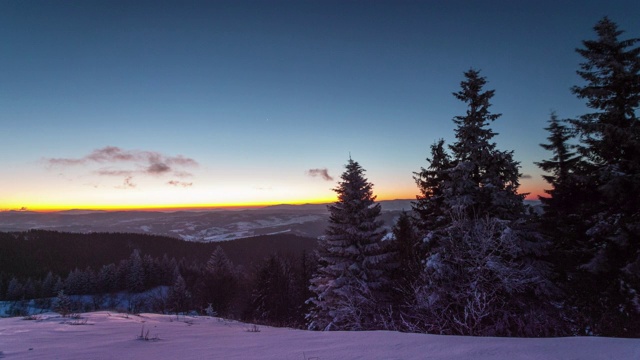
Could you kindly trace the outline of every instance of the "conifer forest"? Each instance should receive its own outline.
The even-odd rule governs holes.
[[[107,258],[78,267],[63,266],[35,273],[31,264],[0,265],[0,299],[11,302],[18,315],[30,298],[40,302],[40,307],[71,311],[105,308],[112,293],[125,292],[130,298],[128,310],[173,313],[197,312],[273,325],[319,330],[391,330],[449,335],[536,337],[587,335],[640,338],[640,120],[637,113],[640,103],[640,38],[630,37],[606,16],[595,24],[593,38],[583,41],[576,50],[582,60],[576,72],[582,80],[568,90],[590,110],[578,117],[565,119],[552,111],[546,124],[547,141],[541,145],[549,156],[535,163],[545,173],[546,189],[539,210],[525,204],[519,191],[520,167],[512,150],[502,150],[495,141],[494,122],[507,121],[491,104],[496,90],[481,70],[472,68],[461,74],[460,88],[453,95],[467,110],[447,122],[453,120],[454,142],[424,138],[426,163],[417,165],[413,176],[418,189],[411,209],[402,213],[389,232],[383,227],[373,181],[368,179],[364,165],[349,157],[336,187],[337,201],[328,206],[329,224],[324,235],[307,248],[288,253],[282,247],[256,262],[234,263],[222,247],[206,248],[206,256],[193,257],[187,252],[146,253],[139,245],[127,249],[125,258]],[[6,251],[9,241],[29,242],[29,237],[65,236],[46,232],[4,233],[0,242]],[[91,304],[73,296],[90,296]],[[114,234],[103,234],[105,243]]]

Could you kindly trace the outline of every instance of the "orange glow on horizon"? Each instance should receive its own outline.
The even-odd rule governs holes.
[[[0,211],[23,211],[46,212],[52,212],[74,210],[116,211],[191,211],[220,210],[249,209],[286,204],[290,205],[319,204],[330,203],[336,201],[335,196],[334,198],[302,200],[298,201],[278,201],[256,202],[221,203],[203,204],[101,204],[33,204],[25,206],[1,206]]]
[[[72,203],[68,204],[62,203],[12,204],[0,204],[0,212],[7,211],[14,211],[53,212],[73,210],[118,211],[164,211],[168,212],[175,211],[192,211],[225,210],[252,209],[284,204],[291,205],[316,204],[326,204],[336,202],[337,196],[332,197],[307,199],[299,200],[260,201],[250,202],[252,201],[237,202],[205,203],[182,203],[132,204],[117,204],[97,203],[93,204],[81,203]],[[396,191],[377,194],[376,201],[401,200],[416,200],[417,191]],[[536,189],[536,191],[530,191],[525,200],[538,200],[538,195],[545,193]],[[529,191],[522,191],[519,193],[525,193]]]

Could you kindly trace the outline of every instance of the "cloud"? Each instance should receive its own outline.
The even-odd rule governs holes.
[[[192,177],[194,175],[190,173],[189,172],[181,171],[174,171],[173,174],[173,176],[180,178]]]
[[[100,176],[113,176],[124,177],[124,184],[120,187],[131,188],[136,187],[131,181],[134,175],[151,176],[162,176],[168,174],[181,178],[194,176],[186,169],[198,166],[198,161],[181,155],[173,156],[154,151],[128,150],[113,146],[107,146],[92,151],[88,154],[84,156],[76,158],[48,158],[44,159],[47,164],[52,167],[91,166],[101,166],[92,172]]]
[[[132,181],[133,177],[131,176],[129,176],[125,178],[122,185],[118,186],[114,187],[116,188],[121,189],[132,189],[137,187],[137,184],[133,183]]]
[[[94,172],[97,174],[103,176],[123,176],[127,177],[133,175],[133,171],[127,170],[117,170],[105,169],[101,169]]]
[[[186,188],[186,187],[190,187],[194,184],[192,182],[186,183],[188,182],[183,182],[175,180],[172,180],[167,182],[168,185],[174,186],[178,187],[178,186]]]
[[[133,161],[136,157],[136,153],[134,152],[122,150],[121,148],[112,146],[108,146],[103,148],[94,150],[88,155],[84,157],[85,161],[88,160],[99,162],[108,162],[129,161]]]
[[[313,177],[321,176],[325,181],[333,181],[334,179],[333,177],[329,175],[328,170],[325,168],[316,168],[314,169],[310,169],[306,171],[306,175]]]
[[[532,175],[528,174],[524,174],[519,177],[522,179],[531,179],[532,177]]]
[[[166,164],[161,162],[157,162],[152,164],[147,167],[145,171],[147,174],[151,174],[156,175],[163,174],[168,172],[172,170],[170,166]]]

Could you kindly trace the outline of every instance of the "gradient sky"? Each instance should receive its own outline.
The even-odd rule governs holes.
[[[583,40],[596,38],[592,28],[606,14],[626,32],[623,38],[640,36],[640,1],[231,1],[227,2],[95,1],[0,1],[0,209],[130,208],[324,202],[335,199],[332,191],[350,155],[364,167],[379,199],[414,198],[417,190],[411,173],[425,166],[430,144],[440,138],[453,142],[453,117],[464,113],[465,107],[450,94],[458,90],[464,72],[473,66],[488,78],[488,89],[496,89],[492,111],[504,114],[491,127],[500,134],[495,139],[501,150],[513,150],[523,169],[522,191],[538,195],[545,186],[534,163],[548,156],[537,144],[546,141],[545,125],[552,109],[562,118],[583,114],[587,108],[568,89],[582,82],[575,72],[582,59],[574,50]]]

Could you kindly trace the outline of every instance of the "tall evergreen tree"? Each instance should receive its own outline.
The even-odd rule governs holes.
[[[550,116],[549,125],[545,128],[549,133],[548,139],[549,143],[539,145],[546,150],[552,152],[553,156],[549,159],[534,163],[548,174],[543,176],[544,180],[550,184],[552,188],[544,191],[551,197],[538,196],[544,206],[544,213],[547,218],[555,219],[559,216],[566,216],[571,207],[571,204],[576,204],[580,199],[575,199],[576,193],[577,181],[575,174],[580,158],[573,150],[574,146],[570,145],[568,140],[572,139],[571,130],[564,122],[560,121],[554,111]]]
[[[364,177],[364,169],[356,162],[350,159],[338,185],[334,190],[338,196],[338,201],[328,207],[330,213],[329,224],[326,235],[320,242],[320,258],[316,276],[311,281],[311,289],[316,295],[310,299],[314,306],[308,317],[310,321],[310,328],[322,330],[351,330],[381,328],[380,308],[384,302],[380,293],[387,284],[384,268],[390,260],[391,256],[382,242],[384,231],[382,227],[383,221],[379,219],[381,208],[375,201],[372,184]]]
[[[466,79],[461,82],[461,90],[453,95],[468,106],[465,115],[455,117],[453,121],[456,125],[456,142],[450,146],[455,165],[449,172],[452,186],[447,189],[447,201],[450,206],[471,216],[496,216],[501,219],[515,219],[521,217],[524,210],[523,203],[524,195],[517,193],[519,185],[519,164],[513,160],[513,151],[500,151],[492,140],[496,134],[488,125],[502,115],[490,113],[491,101],[495,90],[483,90],[487,80],[476,70],[472,69],[464,73]]]
[[[127,289],[131,292],[140,292],[144,290],[145,286],[145,275],[143,261],[138,250],[137,249],[132,252],[129,258],[128,264],[127,279]]]
[[[256,319],[280,326],[292,323],[293,318],[296,314],[296,299],[293,287],[294,281],[292,268],[290,263],[277,255],[273,254],[262,263],[257,272],[253,289],[252,299],[253,315]]]
[[[583,41],[584,47],[576,50],[585,59],[577,72],[586,83],[572,88],[573,93],[585,100],[593,112],[583,115],[572,122],[580,141],[578,148],[585,161],[578,174],[589,197],[581,205],[576,215],[582,222],[581,239],[573,244],[573,252],[579,255],[582,263],[577,270],[583,271],[574,278],[574,290],[587,287],[591,290],[574,297],[575,304],[585,317],[580,330],[605,335],[640,336],[640,122],[636,114],[640,101],[640,49],[637,45],[639,38],[620,40],[619,36],[623,33],[614,22],[605,17],[594,26],[598,39]]]
[[[167,297],[167,301],[168,309],[176,314],[186,312],[190,310],[192,297],[190,292],[187,287],[186,283],[184,279],[181,275],[177,266],[174,270],[174,280],[173,285],[169,289]]]
[[[584,49],[575,49],[585,60],[577,72],[587,84],[581,86],[574,86],[571,91],[586,102],[595,112],[583,115],[573,123],[582,139],[583,144],[580,148],[595,165],[606,165],[615,166],[612,170],[626,174],[639,171],[640,157],[640,149],[638,145],[639,125],[635,112],[640,102],[640,47],[633,46],[640,41],[640,37],[620,41],[618,37],[623,33],[614,22],[605,17],[598,22],[594,28],[598,36],[597,40],[583,40]]]
[[[468,70],[460,91],[452,94],[467,105],[466,115],[454,117],[456,142],[449,147],[451,155],[446,153],[442,142],[432,146],[432,157],[429,170],[417,173],[416,180],[421,192],[414,207],[421,215],[425,257],[421,285],[415,290],[413,311],[405,314],[417,328],[438,333],[480,335],[540,335],[546,331],[536,327],[544,313],[543,309],[536,309],[531,299],[535,296],[541,297],[548,293],[542,265],[532,253],[542,247],[539,237],[526,231],[523,225],[525,218],[523,194],[518,194],[519,180],[519,165],[513,158],[512,152],[498,150],[492,139],[497,134],[490,129],[489,124],[501,115],[489,112],[494,90],[485,90],[486,80],[475,70]],[[437,218],[428,219],[435,214]]]
[[[394,250],[395,250],[395,260],[398,266],[394,269],[395,277],[394,275],[395,287],[400,286],[405,290],[411,287],[418,278],[421,272],[421,240],[414,224],[414,220],[408,213],[403,211],[398,218],[392,229]]]
[[[419,216],[420,220],[420,224],[423,229],[431,229],[440,227],[448,221],[448,217],[446,213],[445,201],[442,185],[448,177],[447,171],[451,166],[451,159],[445,148],[444,140],[440,139],[439,141],[431,145],[431,158],[427,159],[429,165],[426,169],[422,167],[420,172],[414,173],[414,179],[418,187],[420,194],[416,197],[417,201],[412,204],[413,209]]]
[[[205,282],[206,280],[204,299],[203,305],[211,303],[214,310],[221,316],[229,316],[232,310],[234,300],[238,291],[239,282],[236,274],[235,267],[222,248],[218,245],[212,254],[206,265]]]

